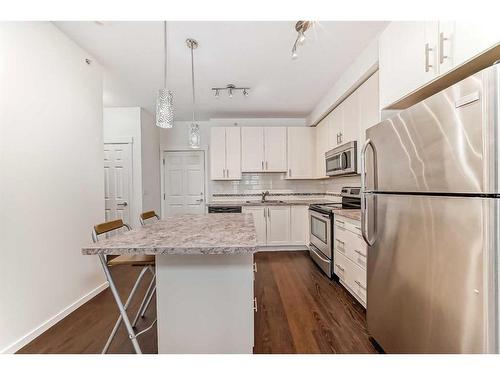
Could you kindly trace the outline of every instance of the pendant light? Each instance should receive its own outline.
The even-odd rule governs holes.
[[[163,88],[158,90],[156,105],[156,126],[163,128],[172,128],[174,121],[173,95],[172,91],[167,89],[167,23],[168,22],[164,21],[164,83]]]
[[[194,51],[198,46],[198,42],[193,39],[187,39],[186,43],[188,47],[191,51],[191,69],[192,91],[192,122],[189,128],[189,143],[190,147],[196,149],[200,147],[200,131],[199,126],[196,122],[195,113],[195,88],[194,65]]]

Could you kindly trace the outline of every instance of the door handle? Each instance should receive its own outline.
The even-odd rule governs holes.
[[[121,206],[125,207],[129,205],[128,204],[127,202],[122,202],[124,203],[118,203],[117,206]]]
[[[373,186],[374,190],[378,190],[377,162],[376,149],[372,141],[368,138],[363,146],[361,153],[361,213],[362,211],[361,220],[361,233],[363,238],[368,245],[371,246],[373,245],[375,241],[370,240],[368,235],[367,226],[368,208],[366,202],[366,153],[368,147],[371,147],[373,151]],[[374,221],[374,229],[376,234],[376,212],[375,210]],[[376,196],[374,196],[374,204],[376,208]]]

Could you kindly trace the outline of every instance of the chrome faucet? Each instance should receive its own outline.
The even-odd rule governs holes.
[[[261,201],[263,204],[266,200],[266,197],[270,194],[269,191],[264,191],[266,192],[262,192],[262,196]]]

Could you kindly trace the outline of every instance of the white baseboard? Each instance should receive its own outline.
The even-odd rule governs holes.
[[[305,245],[285,245],[283,246],[258,246],[256,251],[258,252],[279,251],[300,251],[309,250],[309,248]]]
[[[0,350],[0,354],[10,354],[14,353],[23,347],[64,318],[108,287],[108,282],[105,282],[76,301],[62,310],[52,317],[13,343]]]

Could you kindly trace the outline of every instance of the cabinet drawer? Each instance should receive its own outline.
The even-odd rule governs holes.
[[[336,226],[335,231],[335,250],[341,253],[346,256],[361,267],[366,269],[367,257],[367,248],[365,243],[361,235],[352,232],[343,227]]]
[[[360,300],[364,304],[366,304],[366,284],[367,286],[366,277],[366,270],[351,262],[348,268],[349,270],[347,278],[347,283],[352,290]]]
[[[348,230],[352,232],[361,236],[361,225],[359,221],[357,221],[339,216],[335,216],[335,226],[344,229]]]
[[[341,253],[337,251],[335,251],[334,256],[334,271],[338,278],[344,282],[348,281],[346,277],[349,271],[348,270],[348,259]]]

